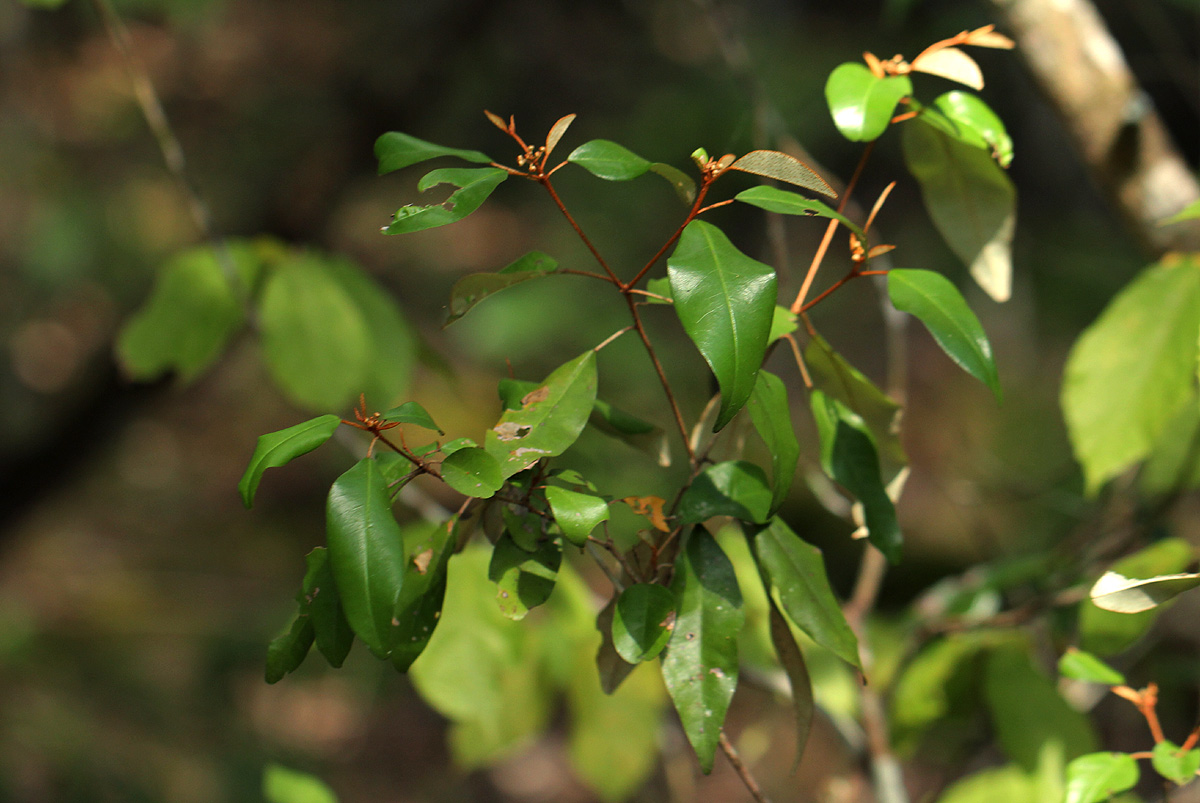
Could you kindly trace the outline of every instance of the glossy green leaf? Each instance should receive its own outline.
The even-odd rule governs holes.
[[[825,96],[835,125],[845,138],[852,141],[863,142],[875,140],[887,129],[897,104],[903,98],[912,94],[911,80],[906,76],[876,77],[865,65],[857,63],[845,63],[832,70],[825,87]]]
[[[666,647],[674,625],[676,600],[675,595],[664,586],[644,583],[637,583],[627,587],[618,597],[613,617],[612,632],[614,647],[622,659],[632,664],[653,659]]]
[[[392,408],[382,415],[383,421],[405,424],[413,424],[429,430],[437,431],[440,435],[444,433],[423,406],[416,402],[409,401]]]
[[[1200,768],[1200,749],[1195,749],[1185,752],[1181,750],[1180,746],[1168,740],[1156,743],[1152,753],[1152,764],[1155,770],[1162,776],[1180,785],[1184,785],[1195,779],[1197,772]]]
[[[630,180],[639,177],[651,169],[652,163],[633,153],[624,147],[609,140],[597,139],[585,143],[574,150],[568,157],[568,161],[580,166],[599,178],[616,181]]]
[[[1103,656],[1115,654],[1129,647],[1146,633],[1157,617],[1161,609],[1155,608],[1138,613],[1126,614],[1103,610],[1087,599],[1081,603],[1079,618],[1080,645],[1082,649]],[[1112,571],[1126,578],[1141,579],[1181,572],[1195,559],[1195,551],[1187,541],[1179,538],[1166,538],[1118,561],[1110,567]]]
[[[773,315],[772,323],[767,342],[772,343],[777,340],[796,331],[799,327],[797,315],[790,312],[788,308],[781,305],[776,305]]]
[[[776,302],[776,277],[772,269],[738,251],[719,228],[695,219],[684,229],[674,253],[668,258],[668,273],[676,312],[685,330],[716,376],[721,392],[721,403],[714,430],[721,430],[747,401],[753,389],[757,372],[764,358]]]
[[[769,513],[773,515],[787,497],[798,463],[800,448],[792,424],[790,407],[786,388],[781,380],[773,374],[760,369],[748,407],[754,427],[766,445],[771,456],[773,492]]]
[[[922,119],[965,142],[985,150],[1005,169],[1010,165],[1013,157],[1013,142],[999,116],[977,95],[959,90],[953,90],[938,97],[931,106],[935,113],[922,112]]]
[[[545,491],[547,501],[556,522],[562,530],[564,537],[573,544],[582,547],[596,526],[609,519],[610,512],[607,503],[600,497],[555,486],[548,486]]]
[[[968,268],[979,285],[996,301],[1005,302],[1011,294],[1011,244],[1015,226],[1015,189],[1005,171],[984,151],[942,131],[918,118],[903,125],[902,143],[906,166],[919,183],[925,206],[935,226],[951,249]]]
[[[371,335],[362,311],[318,255],[304,254],[279,266],[266,282],[260,302],[261,339],[267,367],[274,380],[290,399],[306,408],[324,410],[345,406],[363,391],[372,354]]]
[[[721,730],[738,678],[738,636],[743,624],[742,598],[732,565],[713,537],[702,528],[691,532],[684,549],[677,558],[671,589],[677,600],[675,625],[662,664],[663,679],[688,739],[696,753],[703,773],[711,772]]]
[[[497,168],[488,167],[484,168],[444,168],[432,171],[418,182],[418,190],[422,192],[444,183],[458,188],[442,203],[422,206],[408,205],[400,208],[394,215],[392,222],[383,228],[383,233],[391,235],[414,232],[447,225],[461,220],[476,210],[508,176],[507,172]]]
[[[302,613],[297,615],[286,631],[271,641],[268,646],[265,673],[265,679],[268,684],[274,684],[299,667],[307,655],[314,641],[314,629],[310,618]]]
[[[553,591],[562,556],[561,546],[553,541],[543,541],[533,553],[520,548],[507,533],[495,545],[487,576],[498,586],[496,594],[501,613],[513,620],[523,619],[531,609],[544,603]]]
[[[616,650],[612,633],[617,598],[615,595],[601,610],[596,618],[595,628],[601,635],[601,643],[596,652],[595,661],[602,691],[609,695],[613,694],[622,683],[637,666],[624,660]]]
[[[663,178],[670,184],[682,202],[688,205],[694,201],[696,193],[695,181],[689,176],[678,169],[668,164],[657,162],[650,165],[649,170]]]
[[[377,138],[374,148],[374,152],[378,163],[378,173],[382,175],[409,166],[438,157],[449,156],[475,163],[487,164],[492,161],[490,157],[478,151],[449,148],[431,143],[399,132],[388,132]]]
[[[211,248],[193,248],[174,257],[158,274],[153,291],[145,304],[122,328],[116,343],[116,355],[123,369],[135,380],[150,380],[172,371],[185,383],[195,379],[213,364],[245,322],[242,303]],[[229,251],[243,281],[255,270],[253,250],[246,246],[230,244]]]
[[[946,354],[963,369],[987,385],[999,401],[1001,394],[998,376],[990,343],[978,320],[954,285],[942,275],[931,271],[893,269],[887,275],[889,296],[896,309],[913,315],[923,323]]]
[[[276,764],[268,764],[264,771],[263,784],[263,796],[267,803],[337,803],[337,797],[327,785],[315,776],[286,768]]]
[[[646,290],[658,297],[644,297],[645,302],[649,304],[666,304],[673,303],[669,278],[664,276],[647,280]]]
[[[1096,657],[1084,651],[1074,648],[1069,648],[1061,657],[1058,664],[1058,672],[1064,677],[1111,686],[1124,684],[1126,682],[1123,675]]]
[[[830,586],[821,550],[803,540],[779,517],[774,517],[768,526],[754,533],[751,542],[758,567],[766,586],[775,592],[782,610],[795,625],[816,642],[852,666],[862,669],[857,638],[847,623],[840,604]]]
[[[793,769],[797,766],[803,755],[812,726],[815,707],[811,678],[803,655],[783,615],[775,605],[771,603],[769,617],[771,639],[779,661],[788,679],[792,695],[792,705],[796,731],[796,748]]]
[[[452,288],[446,319],[443,326],[448,326],[462,317],[477,304],[493,294],[526,281],[549,275],[557,271],[558,263],[551,257],[539,251],[533,251],[526,254],[500,271],[492,273],[475,273],[458,280]]]
[[[848,407],[860,416],[870,431],[882,458],[901,466],[908,462],[899,435],[900,406],[835,351],[824,339],[818,335],[811,338],[804,351],[804,357],[815,387]]]
[[[317,546],[306,557],[306,573],[302,583],[301,604],[308,615],[313,627],[316,646],[329,663],[336,668],[341,666],[351,647],[354,634],[345,617],[328,559],[328,549]]]
[[[773,497],[764,472],[758,466],[746,461],[728,461],[706,467],[694,480],[684,493],[679,503],[679,517],[684,523],[691,524],[703,522],[715,516],[730,516],[744,521],[762,523],[768,520]]]
[[[467,496],[482,498],[490,498],[502,487],[505,479],[499,463],[489,452],[477,447],[466,447],[455,451],[448,455],[441,464],[441,474],[443,481],[453,489]]]
[[[327,414],[278,431],[259,436],[256,447],[238,487],[244,506],[250,508],[264,472],[269,468],[281,467],[295,458],[314,450],[328,441],[342,420],[337,415]]]
[[[1200,324],[1200,258],[1168,257],[1145,271],[1114,298],[1098,319],[1079,337],[1068,358],[1064,372],[1062,406],[1075,455],[1083,467],[1088,492],[1094,494],[1105,482],[1146,457],[1172,419],[1194,395]]]
[[[542,526],[543,518],[533,511],[522,507],[505,505],[500,508],[506,533],[518,547],[527,552],[536,552],[545,537]]]
[[[357,636],[379,657],[386,657],[392,649],[396,632],[395,621],[406,562],[402,534],[391,510],[391,501],[385,480],[374,460],[366,458],[341,475],[331,487],[327,504],[327,537],[330,565],[346,618]]]
[[[796,193],[765,185],[761,185],[739,192],[734,199],[774,213],[798,216],[818,217],[837,220],[860,237],[865,242],[866,236],[860,227],[844,215],[818,200],[810,199]]]
[[[520,408],[506,410],[497,424],[485,433],[484,448],[501,464],[502,476],[506,478],[532,465],[542,458],[560,455],[575,442],[589,418],[596,398],[597,378],[595,353],[590,350],[556,369],[539,386],[523,395]]]
[[[1132,788],[1139,779],[1139,769],[1136,761],[1129,754],[1103,752],[1080,756],[1069,763],[1066,770],[1067,782],[1066,803],[1101,803],[1108,800],[1115,794]]]
[[[1172,599],[1179,594],[1200,586],[1200,573],[1180,573],[1141,579],[1125,577],[1116,572],[1108,571],[1096,581],[1089,594],[1092,603],[1101,609],[1126,614],[1134,614],[1150,610]]]
[[[1182,210],[1174,215],[1162,221],[1159,225],[1170,225],[1188,220],[1200,218],[1200,200],[1192,202]]]
[[[794,157],[782,152],[767,150],[754,150],[732,162],[729,169],[750,173],[798,186],[835,198],[837,194],[828,183],[807,165]]]
[[[1086,716],[1072,708],[1061,696],[1052,681],[1035,666],[1028,645],[1013,643],[991,650],[985,663],[984,682],[985,696],[999,744],[1010,758],[1029,772],[1035,771],[1044,745],[1053,742],[1060,744],[1065,758],[1071,759],[1096,749],[1097,739]]]
[[[810,399],[821,447],[821,463],[825,473],[852,494],[863,506],[869,540],[893,563],[899,560],[902,538],[893,502],[889,497],[881,475],[878,455],[873,440],[861,417],[840,402],[815,389]]]
[[[397,629],[394,648],[390,658],[397,671],[406,672],[427,646],[441,619],[447,579],[447,567],[454,550],[458,533],[456,520],[424,528],[424,533],[406,544],[410,559],[406,565],[397,607]]]

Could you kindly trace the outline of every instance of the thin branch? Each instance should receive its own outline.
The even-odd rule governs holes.
[[[695,453],[689,441],[688,431],[678,404],[660,361],[644,327],[638,311],[638,306],[627,293],[625,297],[634,322],[634,327],[642,341],[662,386],[683,441],[689,459],[689,463],[694,466],[696,460]]]
[[[765,796],[754,777],[745,766],[735,748],[722,728],[719,738],[719,745],[743,783],[754,799],[760,803],[770,803],[769,799]]]
[[[543,176],[537,179],[547,191],[560,211],[598,263],[603,269],[610,280],[619,287],[623,287],[619,279],[578,224],[556,192],[548,176]]]
[[[686,227],[702,210],[702,203],[707,193],[712,180],[708,173],[703,173],[702,181],[691,209],[683,221],[672,235],[633,278],[620,286],[623,292],[629,292],[652,268],[658,261],[674,244],[679,238]]]

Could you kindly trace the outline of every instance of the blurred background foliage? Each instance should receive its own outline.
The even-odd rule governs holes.
[[[303,417],[274,390],[248,337],[194,384],[130,384],[112,358],[117,329],[147,296],[157,269],[173,254],[202,240],[140,114],[124,67],[90,4],[76,0],[51,9],[0,2],[0,608],[0,801],[259,801],[261,768],[271,760],[318,772],[348,801],[581,801],[594,799],[567,767],[561,716],[548,709],[549,734],[491,769],[453,770],[443,721],[418,699],[409,680],[355,650],[341,672],[312,662],[275,687],[261,681],[265,643],[289,617],[306,550],[323,541],[324,488],[351,458],[326,449],[269,477],[251,514],[240,507],[235,487],[257,436]],[[859,156],[829,120],[821,88],[831,68],[866,51],[913,55],[935,39],[992,22],[987,4],[946,0],[821,3],[756,0],[711,5],[701,0],[432,0],[416,4],[371,0],[124,0],[116,4],[184,147],[191,175],[223,235],[265,235],[350,256],[393,293],[426,344],[409,392],[452,434],[476,434],[496,416],[499,377],[537,378],[625,323],[618,304],[590,301],[588,280],[562,276],[525,284],[490,299],[448,330],[440,329],[451,284],[468,272],[498,269],[533,247],[582,268],[587,254],[536,188],[510,181],[464,223],[395,239],[378,234],[398,206],[416,199],[412,173],[376,177],[372,142],[388,129],[512,160],[482,109],[510,115],[535,138],[563,113],[580,114],[562,147],[608,137],[646,157],[688,169],[691,150],[744,152],[782,134],[803,145],[826,175],[847,177]],[[1039,100],[1012,53],[975,53],[989,81],[983,95],[1005,120],[1017,146],[1011,173],[1020,193],[1013,300],[1000,307],[975,290],[930,225],[892,136],[880,143],[857,198],[866,205],[893,178],[901,182],[877,224],[900,266],[938,270],[961,282],[996,347],[1006,401],[1000,406],[913,330],[904,439],[914,468],[900,510],[909,548],[884,587],[876,661],[887,672],[890,621],[931,581],[985,559],[1036,552],[1095,522],[1064,434],[1056,400],[1065,350],[1113,293],[1148,261],[1093,189],[1050,110]],[[1187,0],[1108,0],[1098,4],[1193,166],[1200,155],[1199,6]],[[776,800],[856,800],[854,760],[832,719],[820,719],[798,776],[790,777],[788,713],[767,688],[746,687],[729,718]],[[600,184],[581,170],[563,170],[557,188],[611,263],[639,266],[675,227],[683,210],[664,182]],[[880,380],[884,359],[877,289],[862,281],[835,295],[813,314],[820,331],[863,371]],[[1163,706],[1165,719],[1187,729],[1195,708],[1195,595],[1160,620],[1145,678],[1189,680],[1191,691]],[[639,800],[744,800],[745,792],[725,766],[697,782],[684,743],[668,729],[663,759]],[[801,493],[782,512],[796,530],[823,547],[834,585],[847,592],[860,552],[842,522]],[[631,410],[656,404],[659,391],[637,343],[626,337],[600,354],[602,396]],[[652,460],[588,435],[573,454],[581,467],[634,494],[656,491]],[[701,360],[667,315],[646,315],[692,418],[710,393]],[[712,215],[742,248],[773,264],[762,214],[742,206]],[[796,291],[821,227],[794,219],[787,224],[789,263],[781,272],[781,299]],[[1101,703],[1103,743],[1123,748],[1130,712]],[[848,679],[815,667],[819,699],[836,712]],[[915,781],[934,789],[970,766],[941,766],[916,764]],[[1197,541],[1195,501],[1186,501],[1170,522],[1172,532]],[[838,276],[846,256],[836,251],[824,276]],[[795,372],[780,355],[774,368],[796,386]]]

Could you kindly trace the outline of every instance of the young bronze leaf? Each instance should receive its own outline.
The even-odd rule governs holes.
[[[939,76],[981,90],[984,85],[982,73],[977,63],[962,50],[952,47],[946,47],[924,53],[912,62],[911,70]]]
[[[312,451],[328,441],[342,420],[337,415],[327,414],[272,433],[265,434],[259,437],[253,454],[238,487],[244,506],[250,508],[263,474],[268,468],[281,467],[295,458]]]
[[[711,772],[723,722],[738,679],[738,637],[744,621],[741,594],[732,565],[713,537],[706,530],[698,528],[692,532],[677,560],[671,589],[677,598],[677,617],[662,664],[663,679],[688,739],[696,753],[703,773]]]
[[[685,330],[713,371],[721,390],[721,403],[714,430],[722,429],[747,401],[753,389],[757,373],[765,354],[776,302],[776,277],[772,268],[745,255],[734,246],[720,229],[703,221],[694,220],[684,229],[675,251],[668,260],[668,273],[676,312]]]
[[[732,163],[729,168],[773,179],[805,188],[836,199],[837,194],[827,182],[808,166],[798,159],[782,152],[766,150],[755,150],[746,154]]]
[[[576,117],[576,114],[572,113],[561,118],[553,125],[548,133],[545,145],[545,154],[547,158],[554,149]]]

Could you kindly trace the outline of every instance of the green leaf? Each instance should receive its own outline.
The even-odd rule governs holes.
[[[860,227],[848,218],[820,201],[807,198],[796,193],[765,185],[761,185],[739,192],[734,199],[774,213],[801,216],[819,217],[837,220],[857,235],[864,243],[867,237]]]
[[[1126,614],[1134,614],[1150,610],[1172,599],[1179,594],[1200,586],[1200,574],[1186,573],[1163,575],[1143,579],[1127,578],[1116,572],[1108,571],[1092,587],[1089,596],[1093,604],[1105,610]]]
[[[505,525],[505,531],[516,545],[527,552],[536,552],[544,538],[542,526],[543,518],[530,509],[519,507],[515,508],[521,512],[514,512],[514,506],[504,505],[501,509],[502,519]]]
[[[942,796],[937,799],[937,803],[996,803],[1000,801],[1019,801],[1033,803],[1061,803],[1061,795],[1055,799],[1045,800],[1038,797],[1034,782],[1021,768],[1014,765],[984,770],[954,783]]]
[[[688,205],[694,201],[696,193],[696,188],[694,180],[686,174],[671,165],[659,162],[650,164],[649,170],[663,178],[670,184],[682,202]]]
[[[765,475],[761,468],[746,461],[729,461],[705,467],[684,492],[679,505],[679,517],[683,523],[692,524],[703,522],[715,516],[729,516],[748,522],[764,523],[769,519],[772,494]]]
[[[588,423],[604,434],[622,441],[634,448],[651,456],[663,467],[670,466],[669,446],[664,430],[660,427],[631,414],[597,398],[594,404]]]
[[[263,474],[268,468],[281,467],[295,458],[314,450],[328,441],[342,420],[337,415],[327,414],[278,431],[259,436],[256,447],[245,472],[238,485],[239,492],[246,508],[250,508]]]
[[[302,583],[301,606],[308,615],[313,627],[317,648],[334,668],[341,666],[351,647],[354,634],[345,617],[328,559],[328,549],[316,546],[306,557],[306,573]]]
[[[978,320],[954,285],[940,274],[923,270],[897,270],[890,270],[887,275],[889,296],[896,309],[914,315],[925,325],[941,348],[953,361],[970,374],[986,384],[993,392],[998,401],[1002,396],[991,346]]]
[[[792,424],[790,407],[785,386],[776,375],[760,369],[748,406],[754,427],[766,445],[771,456],[773,489],[769,515],[773,515],[787,498],[798,463],[800,448]]]
[[[476,447],[466,447],[454,451],[445,458],[441,465],[441,476],[444,482],[455,490],[467,496],[479,498],[490,498],[503,486],[505,477],[496,458],[483,449]]]
[[[691,532],[684,550],[677,556],[671,589],[677,598],[677,617],[662,665],[663,678],[688,739],[696,753],[703,773],[711,772],[722,726],[738,679],[738,636],[744,621],[741,595],[732,565],[713,537],[702,528]]]
[[[597,616],[595,625],[596,629],[601,635],[601,643],[596,652],[595,661],[602,691],[607,695],[612,695],[637,666],[626,661],[616,651],[613,636],[613,626],[617,597],[614,596],[601,610]]]
[[[1079,626],[1081,648],[1099,655],[1111,655],[1124,650],[1144,635],[1156,619],[1160,609],[1156,608],[1133,614],[1124,614],[1100,609],[1090,599],[1081,602]],[[1195,557],[1194,548],[1186,541],[1179,538],[1166,538],[1114,563],[1110,570],[1126,578],[1143,579],[1179,572],[1188,567]]]
[[[542,458],[560,455],[574,443],[588,420],[596,397],[597,379],[595,353],[590,350],[554,370],[543,383],[523,396],[520,408],[506,410],[498,423],[485,434],[484,448],[499,461],[504,479],[532,465]]]
[[[673,303],[669,278],[664,276],[647,280],[646,291],[662,297],[661,298],[645,297],[645,303],[650,304],[668,304]]]
[[[652,168],[652,163],[614,142],[608,140],[598,139],[585,143],[577,148],[569,155],[567,160],[584,168],[594,175],[605,180],[620,181],[630,180],[640,176]]]
[[[1075,454],[1083,468],[1088,492],[1093,494],[1107,481],[1148,455],[1167,425],[1194,396],[1200,324],[1200,259],[1175,255],[1149,268],[1120,292],[1097,319],[1078,339],[1066,361],[1061,404]]]
[[[1111,686],[1125,684],[1124,676],[1091,654],[1072,647],[1067,650],[1061,657],[1058,664],[1058,672],[1064,677]]]
[[[862,503],[869,539],[893,564],[899,560],[902,538],[893,503],[888,494],[880,472],[879,458],[872,439],[862,419],[848,407],[818,390],[813,390],[810,400],[821,446],[821,464],[827,475],[841,485]]]
[[[1161,226],[1169,225],[1192,219],[1200,218],[1200,200],[1192,202],[1182,210],[1174,215],[1160,222]]]
[[[489,164],[493,159],[478,151],[449,148],[438,145],[398,132],[389,132],[380,136],[375,143],[374,152],[379,164],[377,172],[381,175],[441,156],[450,156],[474,163]]]
[[[124,370],[135,380],[150,380],[172,371],[185,383],[194,380],[218,360],[231,339],[245,325],[242,303],[211,248],[192,248],[176,256],[159,272],[149,300],[122,328],[116,344],[116,354]],[[254,252],[249,246],[230,244],[229,249],[243,281],[258,268]]]
[[[397,210],[391,223],[383,228],[383,233],[390,235],[414,232],[447,225],[461,220],[476,210],[508,176],[506,171],[496,168],[444,168],[432,171],[418,182],[418,190],[422,192],[446,182],[458,188],[442,203],[423,206],[407,205]]]
[[[315,776],[286,768],[276,764],[268,764],[264,770],[263,783],[263,795],[267,803],[337,803],[337,797],[327,785]]]
[[[1065,803],[1099,803],[1110,799],[1112,795],[1132,788],[1138,781],[1139,769],[1136,761],[1127,753],[1105,753],[1083,755],[1071,761],[1067,766],[1067,790]]]
[[[920,118],[964,142],[986,150],[1004,169],[1010,165],[1013,157],[1013,142],[999,116],[977,95],[959,90],[952,90],[936,98],[931,108],[938,113],[930,113],[923,109]]]
[[[1180,785],[1184,785],[1195,779],[1197,772],[1200,767],[1200,748],[1183,752],[1179,746],[1168,740],[1164,740],[1155,745],[1152,755],[1152,765],[1161,776]]]
[[[818,335],[811,338],[805,349],[804,357],[815,387],[848,407],[860,416],[870,431],[882,458],[902,467],[908,461],[899,437],[899,420],[900,406],[837,353],[824,339]]]
[[[798,316],[790,312],[789,308],[777,304],[774,310],[771,328],[767,341],[771,343],[798,330]]]
[[[796,729],[796,747],[793,768],[797,766],[802,756],[811,730],[815,708],[811,678],[803,655],[784,617],[772,601],[770,608],[770,634],[778,659],[786,674],[792,694],[792,703]]]
[[[396,619],[399,623],[390,660],[397,671],[406,672],[427,646],[441,618],[447,580],[447,566],[455,547],[458,533],[456,519],[426,529],[423,535],[407,546],[411,558],[406,565],[397,607]]]
[[[828,78],[825,88],[825,95],[834,123],[843,136],[850,141],[864,142],[875,140],[887,129],[897,104],[903,98],[912,94],[911,80],[906,76],[876,77],[864,64],[844,63],[835,68]]]
[[[280,265],[267,280],[260,302],[261,339],[267,368],[282,391],[293,401],[306,408],[324,410],[343,406],[363,392],[372,353],[371,336],[361,309],[318,256],[303,254]]]
[[[506,534],[496,542],[487,576],[497,585],[497,596],[501,613],[513,620],[523,619],[531,609],[545,602],[553,591],[562,556],[561,546],[554,541],[543,541],[533,553],[522,549]]]
[[[719,228],[695,219],[685,227],[674,252],[668,260],[668,272],[675,310],[685,330],[713,371],[721,390],[721,405],[713,431],[721,430],[746,402],[753,389],[757,372],[764,358],[776,302],[776,277],[772,269],[738,251]]]
[[[416,402],[408,401],[387,411],[382,415],[383,421],[405,424],[412,424],[444,434],[423,406]]]
[[[666,646],[675,623],[676,596],[664,586],[644,583],[637,583],[627,587],[617,599],[612,626],[612,636],[615,649],[622,659],[631,664],[651,660],[659,655]]]
[[[730,165],[729,169],[742,171],[802,187],[835,198],[837,194],[828,183],[803,162],[785,153],[767,150],[754,150],[739,158]]]
[[[821,550],[803,540],[776,515],[767,526],[752,534],[751,542],[758,567],[766,586],[774,591],[781,607],[791,621],[815,642],[858,669],[862,669],[857,638],[847,623],[840,604],[830,586]]]
[[[331,487],[327,504],[327,536],[330,564],[346,618],[357,636],[379,657],[387,657],[394,645],[397,613],[406,562],[402,534],[393,516],[386,482],[374,460],[366,457],[340,476]]]
[[[307,655],[314,641],[314,629],[310,618],[302,613],[297,615],[287,630],[269,643],[267,651],[265,679],[269,685],[277,682],[300,666]]]
[[[1200,487],[1200,400],[1194,395],[1183,403],[1178,413],[1168,421],[1137,475],[1138,489],[1146,497],[1161,497]]]
[[[902,142],[905,161],[909,170],[919,183],[925,205],[937,229],[950,248],[969,269],[978,284],[996,301],[1005,302],[1011,294],[1011,245],[1015,224],[1015,190],[1009,177],[987,152],[951,136],[918,118],[903,127]]]
[[[563,536],[574,545],[582,547],[586,544],[588,537],[597,525],[609,519],[610,512],[607,503],[602,499],[592,494],[582,493],[555,486],[550,486],[545,489],[546,498],[556,522],[563,531]]]
[[[458,280],[452,288],[446,319],[443,326],[448,326],[462,317],[477,304],[492,294],[529,280],[542,277],[556,272],[558,267],[557,261],[540,251],[531,251],[498,272],[490,273],[475,273]]]
[[[999,744],[1010,758],[1029,772],[1035,772],[1044,745],[1051,742],[1059,742],[1066,758],[1071,759],[1095,749],[1097,740],[1086,717],[1068,704],[1058,692],[1053,682],[1035,666],[1027,644],[1011,643],[992,650],[986,660],[984,676],[985,695]]]

